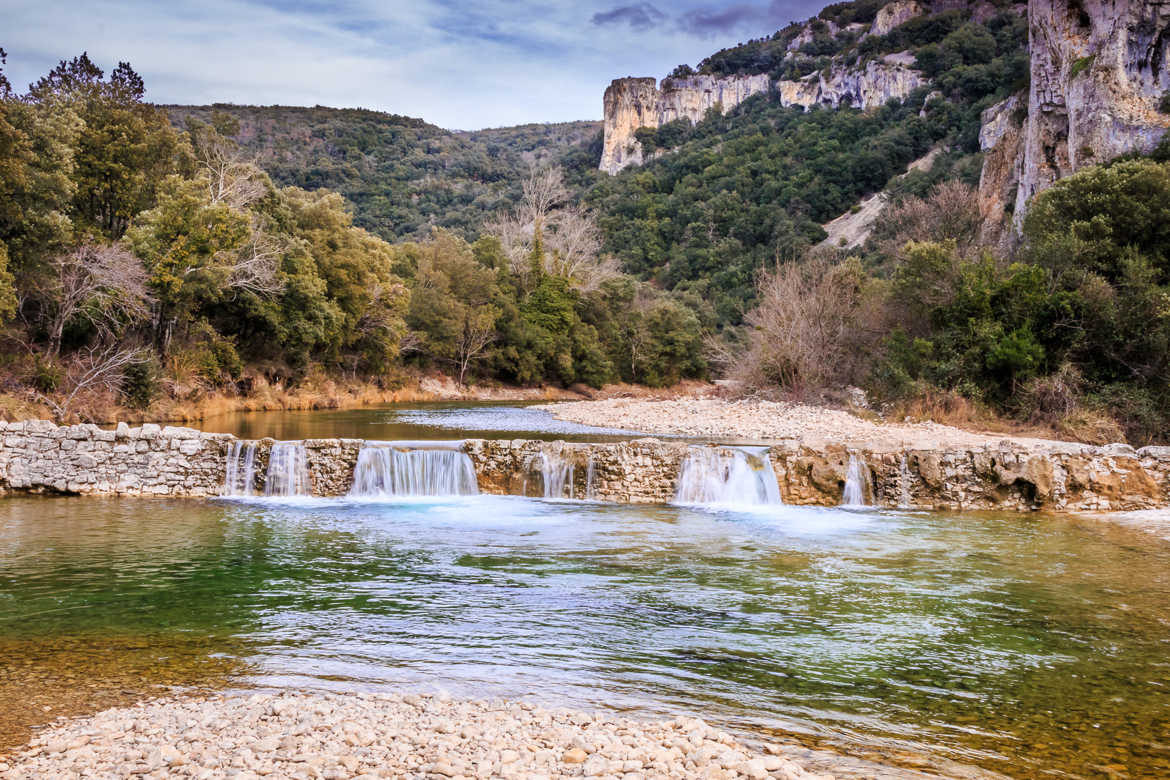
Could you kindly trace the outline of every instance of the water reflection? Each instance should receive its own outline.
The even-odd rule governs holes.
[[[204,431],[232,433],[243,439],[273,438],[280,440],[297,440],[311,438],[350,438],[380,440],[436,440],[466,438],[523,438],[544,440],[589,441],[624,441],[643,435],[637,432],[589,426],[557,420],[548,412],[529,404],[510,402],[436,402],[432,403],[390,404],[347,410],[287,412],[251,412],[223,415],[203,421],[199,427]]]

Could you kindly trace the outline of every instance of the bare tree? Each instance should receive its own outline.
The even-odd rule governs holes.
[[[563,170],[558,167],[533,168],[522,185],[523,199],[520,215],[527,224],[547,223],[550,213],[570,199],[570,194],[564,182]]]
[[[280,258],[286,248],[284,242],[275,238],[264,231],[257,218],[253,217],[251,234],[247,243],[236,253],[236,257],[230,268],[226,286],[233,290],[250,292],[262,297],[270,297],[283,291],[283,283],[279,276],[279,268]]]
[[[254,160],[245,157],[235,142],[208,127],[193,133],[196,162],[208,189],[209,200],[212,205],[223,204],[236,211],[243,212],[266,195],[270,189],[267,176]],[[284,243],[267,234],[263,218],[249,211],[250,235],[248,241],[230,262],[226,286],[235,291],[251,292],[262,297],[274,295],[284,289],[278,274],[280,257],[285,248]]]
[[[925,198],[910,197],[898,204],[891,204],[884,209],[874,235],[878,247],[891,257],[898,255],[909,241],[935,241],[954,240],[960,256],[965,258],[971,250],[978,247],[982,221],[979,210],[977,194],[973,188],[959,181],[944,181],[935,186]]]
[[[542,271],[569,279],[576,288],[590,291],[618,273],[618,260],[601,254],[602,244],[601,233],[593,213],[568,202],[570,195],[559,167],[532,170],[523,187],[524,199],[514,211],[501,214],[486,226],[487,231],[499,239],[509,262],[512,272],[526,284],[531,270],[531,260],[538,232],[543,244]]]
[[[619,270],[617,258],[601,255],[602,241],[601,233],[593,214],[576,206],[569,206],[554,213],[546,240],[549,256],[546,262],[546,268],[549,272],[572,280],[578,288],[587,291],[595,290],[605,281],[617,275]]]
[[[195,154],[195,161],[207,184],[209,199],[214,204],[223,203],[234,209],[242,209],[261,199],[268,191],[266,176],[254,160],[244,156],[234,141],[207,127],[201,127],[191,132]]]
[[[147,287],[147,274],[141,262],[132,254],[118,245],[86,243],[74,250],[52,258],[49,263],[52,273],[48,286],[41,291],[49,336],[49,355],[59,355],[65,327],[71,322],[82,320],[97,329],[101,340],[110,340],[126,325],[149,318],[152,299]]]
[[[38,393],[36,397],[50,407],[58,421],[68,420],[73,404],[83,393],[100,390],[113,391],[120,389],[126,371],[130,366],[145,363],[149,358],[149,350],[138,347],[122,347],[115,345],[96,345],[81,351],[66,371],[63,394],[57,399]]]
[[[796,393],[854,381],[857,374],[867,363],[878,303],[865,290],[865,276],[856,257],[837,264],[827,255],[817,254],[801,262],[784,262],[773,271],[763,274],[758,285],[758,304],[746,317],[749,327],[747,348],[738,361],[733,375],[748,385],[758,387],[777,386]]]
[[[463,328],[456,342],[456,360],[459,370],[458,384],[463,384],[466,373],[472,362],[484,353],[496,337],[495,323],[498,312],[492,306],[481,306],[474,309],[469,307],[465,314]]]

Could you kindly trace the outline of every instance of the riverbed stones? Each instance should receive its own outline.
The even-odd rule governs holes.
[[[562,778],[569,777],[817,779],[774,744],[764,753],[744,745],[730,735],[684,718],[657,722],[536,707],[527,702],[469,701],[417,694],[409,697],[392,694],[287,693],[180,698],[148,702],[58,724],[35,738],[25,750],[9,758],[2,776],[13,780],[57,776],[239,778],[265,776],[329,778]],[[585,759],[575,740],[596,746]],[[364,734],[358,741],[347,739],[352,733]],[[690,735],[700,732],[698,746]]]

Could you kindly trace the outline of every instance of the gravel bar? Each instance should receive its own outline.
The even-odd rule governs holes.
[[[813,780],[832,776],[812,774],[771,744],[761,753],[697,719],[683,717],[665,721],[646,721],[564,709],[542,709],[525,702],[466,700],[419,694],[320,693],[280,692],[158,699],[58,723],[40,734],[22,751],[0,760],[0,778],[169,778],[173,777],[254,779],[261,778],[519,778],[534,780],[581,776],[630,780],[668,778]]]

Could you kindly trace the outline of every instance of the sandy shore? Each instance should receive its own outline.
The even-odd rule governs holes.
[[[0,778],[96,777],[174,777],[255,779],[263,776],[302,778],[556,778],[567,777],[815,780],[832,776],[812,774],[783,753],[779,745],[758,753],[698,719],[643,721],[563,709],[545,710],[524,702],[466,701],[426,695],[266,693],[156,700],[60,723],[40,734],[25,750],[0,761]]]
[[[901,448],[976,447],[1008,440],[1033,447],[1047,449],[1074,449],[1082,445],[1067,442],[996,434],[979,434],[932,422],[895,424],[874,422],[843,411],[792,403],[756,400],[735,401],[715,398],[691,398],[671,400],[657,400],[617,398],[541,405],[559,419],[594,426],[623,429],[653,435],[679,436],[742,442],[768,442],[795,438],[811,446],[833,444],[876,450]]]

